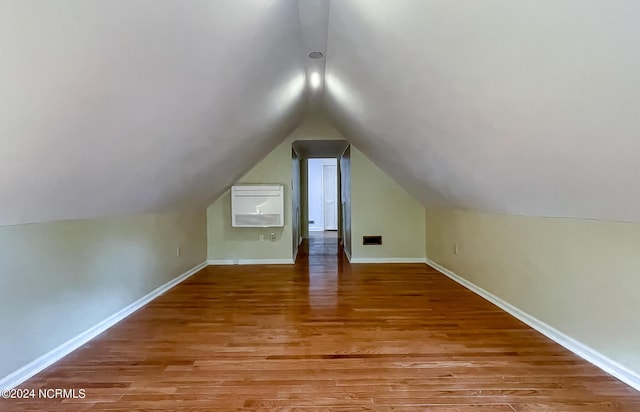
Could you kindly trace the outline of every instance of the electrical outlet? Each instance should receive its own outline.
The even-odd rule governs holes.
[[[177,257],[181,256],[181,249],[179,245],[176,248],[176,256],[179,256]]]
[[[271,241],[275,241],[276,240],[276,236],[275,232],[271,232],[270,235],[270,239]]]
[[[260,234],[259,237],[259,241],[262,242],[264,241],[264,234]]]
[[[455,243],[454,246],[454,253],[456,256],[459,252],[459,250],[458,243]]]

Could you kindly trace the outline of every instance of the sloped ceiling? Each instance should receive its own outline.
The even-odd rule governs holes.
[[[308,101],[322,103],[344,135],[426,205],[443,205],[502,213],[640,221],[640,114],[640,2],[633,0],[497,0],[475,1],[423,0],[332,0],[283,0],[64,0],[56,1],[23,0],[0,2],[0,225],[158,211],[184,206],[206,206],[297,126]],[[306,77],[310,72],[325,72],[321,87],[310,90]],[[325,48],[326,61],[308,62],[309,49]]]
[[[331,3],[326,70],[325,100],[329,111],[344,134],[389,174],[427,205],[445,205],[502,213],[640,221],[640,24],[640,2],[629,0],[524,0],[451,1],[447,0],[339,0]]]
[[[243,171],[255,163],[297,125],[305,103],[305,70],[296,0],[226,0],[206,1],[184,0],[92,0],[66,0],[56,1],[22,0],[0,2],[0,225],[156,211],[191,205],[206,206]]]

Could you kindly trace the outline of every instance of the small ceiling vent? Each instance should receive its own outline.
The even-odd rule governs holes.
[[[313,59],[319,59],[324,57],[323,53],[318,51],[314,51],[314,52],[309,53],[309,57]]]

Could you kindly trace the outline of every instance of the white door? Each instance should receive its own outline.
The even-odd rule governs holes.
[[[337,230],[337,165],[323,165],[323,191],[324,225],[324,230]]]

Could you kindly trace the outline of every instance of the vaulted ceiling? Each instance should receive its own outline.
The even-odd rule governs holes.
[[[327,71],[328,105],[344,132],[383,168],[423,201],[496,212],[530,215],[567,216],[623,220],[640,220],[640,193],[637,182],[640,175],[640,19],[640,3],[632,0],[438,1],[353,1],[334,1],[331,6]]]
[[[277,144],[299,123],[306,109],[325,109],[344,135],[425,205],[443,205],[501,213],[640,221],[640,138],[640,3],[633,0],[487,1],[409,0],[233,0],[197,0],[59,1],[18,0],[0,2],[0,225],[159,211],[187,205],[205,206]],[[324,82],[316,89],[309,86],[309,76],[317,71]],[[307,53],[319,50],[326,58],[312,61]]]
[[[304,110],[305,72],[297,1],[233,0],[196,1],[192,0],[62,0],[58,1],[18,0],[0,2],[0,224],[93,217],[165,210],[185,205],[206,206],[230,183],[264,156],[296,126]]]

